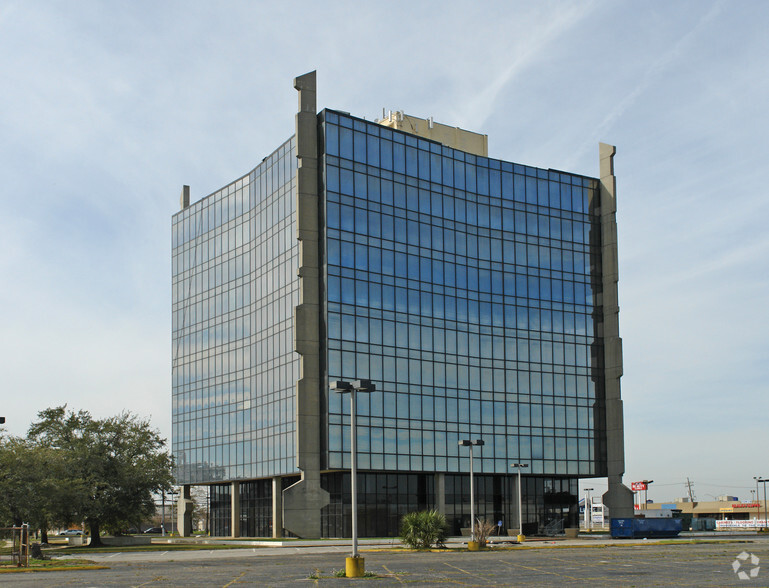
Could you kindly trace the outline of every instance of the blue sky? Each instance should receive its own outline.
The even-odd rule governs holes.
[[[0,390],[9,433],[23,434],[39,410],[63,403],[103,416],[126,409],[148,418],[166,436],[170,435],[170,222],[182,184],[189,184],[195,201],[248,171],[292,133],[296,99],[292,78],[317,68],[320,105],[375,119],[386,107],[488,134],[491,157],[597,176],[599,140],[617,145],[621,328],[625,363],[626,480],[655,479],[648,496],[657,500],[684,496],[687,476],[700,500],[726,493],[749,499],[754,475],[769,476],[767,410],[769,359],[769,199],[768,195],[769,3],[744,1],[440,2],[119,2],[0,0],[0,310]],[[583,485],[601,489],[601,479]]]

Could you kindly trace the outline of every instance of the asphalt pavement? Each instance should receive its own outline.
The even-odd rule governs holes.
[[[89,559],[110,569],[0,575],[0,583],[16,586],[140,586],[144,587],[217,586],[228,588],[239,586],[290,586],[305,585],[340,586],[363,582],[365,587],[406,584],[422,586],[769,586],[769,571],[762,573],[760,562],[769,562],[769,540],[759,536],[675,541],[671,542],[586,539],[530,542],[474,552],[457,549],[439,552],[407,552],[374,542],[360,545],[366,569],[374,577],[357,579],[338,578],[334,575],[344,568],[349,542],[317,542],[313,545],[254,547],[229,550],[163,551],[83,554]]]

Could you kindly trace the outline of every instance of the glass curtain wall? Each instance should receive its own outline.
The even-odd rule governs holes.
[[[601,284],[599,220],[592,208],[598,196],[596,179],[524,166],[469,154],[337,112],[324,111],[323,123],[327,293],[328,379],[370,378],[377,386],[375,393],[358,395],[359,467],[364,470],[469,472],[469,449],[457,446],[460,439],[481,438],[487,443],[475,458],[476,473],[510,473],[511,461],[530,463],[527,475],[604,476],[602,416],[601,341],[596,335],[596,298]],[[349,404],[342,395],[327,395],[326,456],[328,469],[349,468]]]
[[[295,408],[294,389],[298,374],[298,356],[293,350],[293,308],[298,304],[297,245],[295,226],[294,177],[296,167],[295,144],[293,137],[269,156],[250,173],[174,215],[172,223],[172,260],[173,450],[177,464],[176,481],[182,484],[253,478],[295,473]]]

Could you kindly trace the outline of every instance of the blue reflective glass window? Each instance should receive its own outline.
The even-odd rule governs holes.
[[[354,193],[357,198],[364,199],[368,199],[368,184],[367,177],[364,173],[356,172],[354,174]]]
[[[342,205],[340,207],[340,228],[345,231],[354,232],[355,230],[355,210],[352,206]]]
[[[430,153],[423,149],[419,149],[418,154],[418,162],[419,178],[429,181],[430,179]]]
[[[453,253],[456,251],[455,246],[455,235],[453,230],[447,229],[443,229],[443,236],[444,250],[449,253]]]
[[[328,320],[328,337],[332,339],[341,339],[341,320],[339,315],[335,313],[329,313]]]
[[[408,207],[407,206],[406,185],[399,183],[393,183],[393,206],[404,209]]]
[[[399,312],[406,313],[408,310],[408,296],[406,288],[395,288],[395,309]]]
[[[466,245],[467,243],[466,255],[470,258],[474,259],[478,257],[478,236],[469,233],[466,237]],[[473,289],[475,289],[475,286],[469,286]]]
[[[379,148],[381,143],[378,137],[370,135],[367,138],[367,164],[374,166],[379,166],[380,161],[379,160]]]
[[[386,140],[382,140],[380,144],[380,160],[382,168],[386,170],[393,170],[393,146],[392,142]]]
[[[397,143],[393,143],[393,171],[400,173],[405,173],[406,158],[405,151],[405,145],[395,142]]]
[[[342,194],[351,196],[354,195],[354,175],[352,171],[345,169],[340,169],[340,191]]]
[[[354,231],[357,233],[355,234],[364,235],[368,234],[368,215],[366,210],[361,208],[355,208],[355,222]]]
[[[338,229],[340,226],[340,216],[339,205],[335,203],[328,202],[326,207],[327,223],[328,227],[332,229]]]
[[[394,218],[394,241],[401,243],[406,243],[408,238],[407,233],[407,223],[406,219],[398,218]]]
[[[326,176],[326,188],[328,191],[337,192],[339,191],[339,169],[332,166],[328,166]]]
[[[384,310],[388,310],[390,311],[395,310],[395,287],[387,285],[382,285],[382,306]]]
[[[414,220],[408,220],[407,223],[406,236],[407,234],[407,241],[409,245],[419,245],[420,241],[420,225],[418,221]]]
[[[455,220],[455,209],[454,198],[450,196],[444,195],[443,198],[443,214],[446,219],[451,220]]]
[[[339,148],[338,144],[339,136],[339,131],[337,126],[332,124],[326,124],[325,128],[326,134],[326,152],[330,155],[335,156],[339,156]]]
[[[442,157],[442,180],[447,186],[452,187],[454,186],[454,180],[453,182],[454,174],[454,161],[449,157]]]
[[[501,194],[504,199],[512,200],[514,197],[514,191],[513,174],[509,172],[505,172],[503,171],[501,175]]]
[[[430,176],[432,181],[437,183],[441,181],[442,159],[440,155],[436,153],[432,153],[430,156]],[[444,161],[448,160],[447,157]]]
[[[355,267],[355,248],[353,244],[345,241],[340,243],[340,264],[342,267],[353,268]]]
[[[366,163],[366,134],[360,131],[355,130],[353,134],[354,152],[354,160],[359,162]]]
[[[355,304],[355,281],[351,279],[346,278],[342,278],[340,283],[341,293],[341,302],[345,304]]]
[[[329,302],[340,302],[340,278],[333,276],[329,276],[327,284],[327,294]]]
[[[372,202],[377,202],[377,203],[381,201],[380,186],[380,181],[377,177],[367,176],[367,191],[368,199]]]
[[[368,270],[368,247],[364,245],[360,244],[355,244],[355,268],[361,270]]]
[[[327,245],[327,262],[332,265],[340,265],[340,242],[334,239],[329,239]]]
[[[477,174],[477,169],[475,165],[471,163],[465,163],[465,189],[469,192],[476,192]]]
[[[381,236],[383,238],[391,241],[395,239],[394,230],[394,217],[387,215],[382,215],[381,218],[382,229]]]
[[[476,168],[476,187],[478,194],[485,195],[489,195],[489,183],[488,168],[482,165],[478,165]]]
[[[339,156],[347,159],[353,159],[353,130],[344,127],[340,127],[339,130],[340,145]]]

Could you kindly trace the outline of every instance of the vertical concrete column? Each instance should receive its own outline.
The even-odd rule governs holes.
[[[192,533],[192,515],[194,506],[194,502],[191,498],[191,485],[183,485],[180,492],[177,505],[177,530],[182,537],[189,537]]]
[[[272,480],[272,538],[278,538],[282,537],[283,521],[282,490],[282,477],[274,477]]]
[[[301,480],[283,491],[283,526],[302,538],[318,538],[321,532],[320,510],[329,503],[329,494],[320,487],[320,410],[321,388],[320,357],[322,350],[320,336],[321,314],[321,285],[320,220],[322,204],[319,193],[318,125],[316,109],[316,75],[314,71],[295,78],[294,85],[299,97],[299,111],[296,116],[296,153],[298,160],[296,176],[296,222],[299,245],[299,267],[300,303],[294,310],[294,349],[300,356],[300,377],[296,386],[296,432],[297,466],[302,472]]]
[[[618,282],[619,278],[616,210],[616,181],[613,158],[616,153],[616,146],[599,143],[600,171],[601,260],[602,264],[602,332],[604,348],[604,367],[608,489],[603,496],[604,504],[608,506],[612,518],[632,517],[634,513],[632,491],[622,483],[625,466],[624,461],[624,433],[623,404],[621,398],[620,381],[623,371],[622,344],[619,332]]]
[[[238,481],[232,481],[230,490],[231,498],[231,537],[240,537],[240,506],[239,483]]]
[[[435,507],[437,511],[445,515],[446,514],[445,491],[445,474],[441,472],[435,474]]]
[[[190,186],[184,184],[180,196],[180,209],[183,210],[190,205]]]

